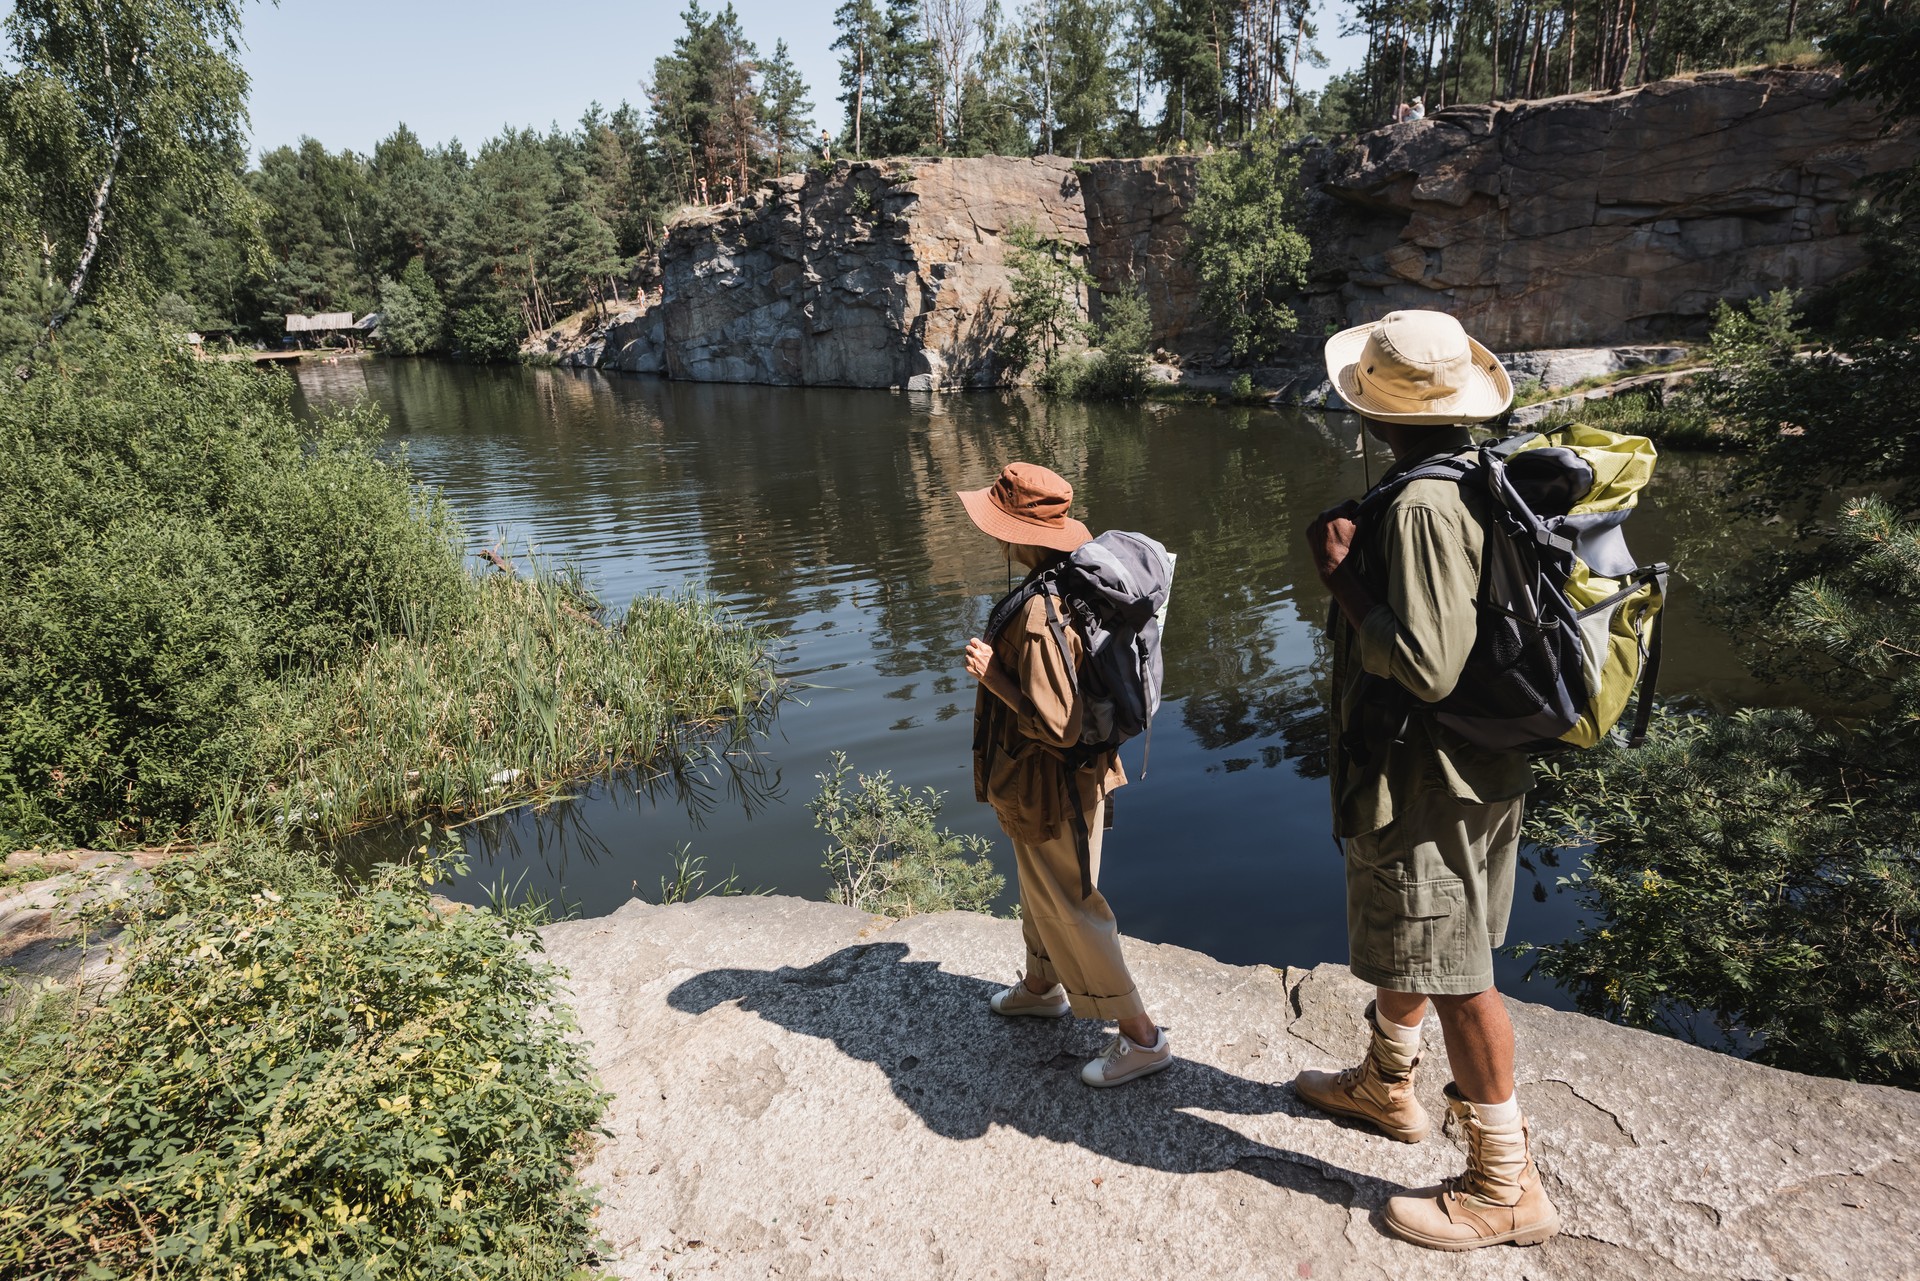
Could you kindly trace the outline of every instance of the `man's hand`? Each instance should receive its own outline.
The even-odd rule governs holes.
[[[1327,582],[1349,555],[1356,533],[1355,517],[1360,507],[1355,500],[1350,499],[1322,512],[1309,526],[1306,532],[1306,539],[1318,573],[1323,582]]]

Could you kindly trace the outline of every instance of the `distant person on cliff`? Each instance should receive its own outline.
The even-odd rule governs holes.
[[[1063,753],[1080,744],[1084,710],[1077,669],[1085,660],[1085,642],[1070,624],[1058,639],[1050,625],[1048,597],[1013,589],[990,612],[985,637],[967,641],[964,669],[978,681],[973,737],[976,798],[991,804],[1014,848],[1027,953],[1023,981],[993,995],[989,1007],[1000,1015],[1058,1018],[1068,1015],[1117,1021],[1119,1030],[1103,1054],[1085,1065],[1080,1076],[1088,1086],[1116,1086],[1166,1068],[1173,1061],[1167,1035],[1149,1018],[1121,953],[1115,916],[1097,887],[1108,794],[1127,781],[1115,750],[1102,751],[1079,769],[1069,769]],[[1067,481],[1046,467],[1019,462],[1008,465],[991,487],[959,494],[972,521],[1029,571],[1023,587],[1090,539],[1088,528],[1068,515],[1074,493]],[[1076,814],[1084,819],[1088,857],[1084,894]]]
[[[1394,109],[1392,115],[1392,123],[1396,124],[1404,122],[1408,119],[1411,108],[1406,102],[1400,102]]]
[[[1410,121],[1417,121],[1425,118],[1426,110],[1423,98],[1415,96],[1407,112],[1406,119]]]
[[[832,162],[830,133],[824,129],[820,137],[819,150],[820,159],[824,162]]]
[[[1532,1160],[1515,1088],[1513,1031],[1494,981],[1491,950],[1504,940],[1513,892],[1523,798],[1532,778],[1528,755],[1475,747],[1420,710],[1451,693],[1478,634],[1476,600],[1488,540],[1500,537],[1478,492],[1444,479],[1409,481],[1376,509],[1349,501],[1321,514],[1306,531],[1311,555],[1333,598],[1330,757],[1334,831],[1344,847],[1350,970],[1377,990],[1365,1013],[1371,1044],[1362,1062],[1341,1072],[1306,1070],[1293,1083],[1301,1100],[1328,1113],[1359,1119],[1399,1142],[1420,1143],[1430,1122],[1413,1089],[1428,1001],[1436,1008],[1455,1079],[1444,1093],[1468,1140],[1467,1172],[1444,1184],[1390,1199],[1384,1222],[1393,1235],[1432,1248],[1457,1250],[1502,1243],[1536,1244],[1557,1233],[1559,1221]],[[1467,425],[1493,418],[1511,404],[1512,383],[1498,361],[1450,316],[1432,311],[1402,311],[1327,339],[1325,360],[1334,388],[1396,459],[1382,486],[1429,460],[1459,455],[1473,447]]]

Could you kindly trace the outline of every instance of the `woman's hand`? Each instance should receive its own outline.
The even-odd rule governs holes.
[[[981,682],[987,682],[994,665],[994,655],[992,647],[976,636],[968,640],[963,656],[964,666],[969,675]]]
[[[968,641],[963,658],[966,671],[998,699],[1017,714],[1026,714],[1026,700],[1011,676],[996,661],[992,647],[977,637]]]

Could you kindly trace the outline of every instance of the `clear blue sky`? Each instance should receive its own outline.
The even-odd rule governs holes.
[[[590,6],[509,4],[498,0],[284,0],[278,7],[256,3],[246,12],[244,61],[252,79],[251,114],[255,154],[310,134],[332,148],[367,152],[402,120],[429,144],[457,137],[471,147],[508,125],[571,125],[594,99],[610,108],[624,99],[642,105],[640,82],[682,29],[679,17],[685,0],[622,0]],[[837,130],[841,123],[831,17],[838,0],[733,0],[747,35],[765,52],[784,38],[812,93],[817,122]],[[1337,70],[1358,61],[1359,49],[1334,37],[1332,12],[1321,13],[1322,43]],[[1302,78],[1317,86],[1327,73]],[[710,11],[725,0],[703,0]]]

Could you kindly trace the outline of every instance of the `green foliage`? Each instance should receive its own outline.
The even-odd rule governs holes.
[[[1749,516],[1797,515],[1801,539],[1785,547],[1747,532],[1752,551],[1712,589],[1765,672],[1792,674],[1843,716],[1789,708],[1660,717],[1648,746],[1638,752],[1604,749],[1546,773],[1552,800],[1532,818],[1534,840],[1589,848],[1578,886],[1605,919],[1565,944],[1543,950],[1542,967],[1567,985],[1587,1011],[1690,1033],[1705,1015],[1733,1049],[1757,1043],[1759,1057],[1784,1067],[1920,1087],[1920,852],[1911,825],[1920,804],[1920,524],[1920,453],[1911,432],[1920,359],[1912,341],[1863,340],[1846,355],[1801,356],[1790,298],[1779,294],[1738,311],[1723,307],[1712,338],[1715,373],[1686,398],[1719,436],[1745,448],[1733,475]],[[1848,484],[1880,491],[1830,509],[1831,494]]]
[[[166,256],[173,215],[199,216],[244,236],[252,216],[237,179],[244,162],[246,75],[238,62],[241,0],[119,0],[81,7],[64,0],[17,0],[3,22],[9,51],[0,79],[0,268],[32,270],[63,287],[56,310],[41,320],[60,324],[82,297],[92,297],[97,281],[141,283],[147,260]]]
[[[1039,362],[1044,374],[1051,371],[1065,343],[1085,337],[1086,327],[1080,302],[1082,293],[1093,285],[1092,277],[1080,261],[1076,248],[1060,242],[1041,239],[1032,224],[1020,224],[1008,230],[1010,297],[1003,319],[1007,331],[998,346],[998,354],[1011,370],[1026,370]]]
[[[270,1278],[407,1277],[557,1277],[577,1274],[593,1259],[592,1197],[573,1174],[604,1107],[550,966],[535,962],[534,917],[451,908],[428,897],[439,864],[382,867],[362,886],[340,882],[315,859],[254,835],[155,869],[150,886],[123,907],[129,926],[119,942],[121,982],[106,993],[16,992],[0,1028],[0,1273],[53,1278],[120,1276]]]
[[[809,804],[815,825],[833,840],[823,865],[832,878],[834,901],[870,912],[896,917],[950,910],[988,911],[1006,880],[994,873],[987,855],[993,844],[984,837],[958,835],[937,826],[943,795],[930,787],[918,798],[907,788],[894,785],[888,772],[855,776],[853,788],[848,783],[849,767],[844,753],[834,752],[829,772],[820,776],[821,790]]]
[[[1258,359],[1270,354],[1299,322],[1285,299],[1304,283],[1312,249],[1308,241],[1293,225],[1288,211],[1298,199],[1299,157],[1289,152],[1284,131],[1276,128],[1258,131],[1245,146],[1210,157],[1200,165],[1198,188],[1187,218],[1192,237],[1189,253],[1201,285],[1203,304],[1229,332],[1235,357]]]
[[[842,137],[842,149],[856,158],[919,154],[935,150],[934,87],[935,63],[922,26],[919,0],[847,0],[836,9],[833,22],[839,33],[832,47],[840,52],[840,78],[847,125]]]
[[[663,905],[694,902],[711,895],[742,896],[747,893],[740,885],[737,871],[732,871],[722,880],[711,886],[706,884],[706,856],[692,854],[690,845],[683,844],[668,857],[673,871],[671,876],[663,876],[659,882],[659,903]]]
[[[380,285],[380,338],[386,350],[398,355],[415,355],[442,349],[445,342],[446,316],[438,292],[420,257],[416,256],[410,262],[399,281],[383,276]]]
[[[1560,846],[1592,843],[1584,875],[1570,878],[1607,917],[1567,944],[1543,950],[1542,968],[1567,985],[1584,1008],[1641,1025],[1687,1029],[1689,1010],[1707,1011],[1730,1044],[1759,1037],[1758,1058],[1791,1069],[1920,1088],[1920,853],[1911,818],[1920,808],[1920,524],[1901,520],[1884,500],[1868,497],[1845,504],[1836,534],[1844,557],[1831,573],[1806,579],[1793,588],[1774,638],[1806,647],[1835,672],[1858,712],[1842,721],[1791,709],[1763,709],[1727,717],[1666,714],[1646,749],[1607,751],[1546,773],[1558,803],[1535,808],[1530,836]]]
[[[1129,288],[1104,299],[1102,318],[1092,334],[1099,345],[1097,351],[1060,357],[1044,372],[1037,385],[1052,394],[1088,400],[1138,400],[1149,393],[1148,366],[1151,341],[1151,313],[1146,298],[1138,288]]]
[[[0,394],[0,532],[10,552],[0,564],[0,717],[0,830],[16,843],[47,837],[85,843],[151,839],[182,827],[244,764],[256,703],[279,672],[349,659],[406,610],[451,610],[465,589],[458,528],[439,500],[413,487],[403,465],[376,456],[377,422],[361,415],[314,426],[296,421],[280,384],[243,366],[197,362],[135,315],[107,315],[105,349],[74,355],[64,341],[54,353],[62,363]]]
[[[1838,485],[1889,483],[1903,509],[1920,504],[1920,437],[1910,427],[1920,419],[1920,344],[1909,338],[1863,338],[1844,351],[1799,355],[1803,334],[1797,329],[1792,297],[1784,291],[1738,309],[1722,304],[1717,312],[1708,355],[1717,372],[1696,384],[1691,405],[1750,453],[1737,479],[1761,514],[1791,513],[1812,519],[1820,501]]]
[[[507,808],[612,767],[685,760],[712,737],[745,734],[778,698],[761,632],[735,624],[707,597],[638,597],[610,627],[576,577],[537,569],[530,577],[499,575],[473,585],[457,603],[441,611],[404,609],[393,618],[395,630],[352,659],[286,677],[259,697],[257,757],[242,792],[251,816],[333,835],[395,815],[474,813]]]
[[[465,306],[453,314],[450,328],[454,351],[464,359],[474,363],[484,363],[513,359],[518,353],[525,329],[521,321],[501,304],[481,302]]]

